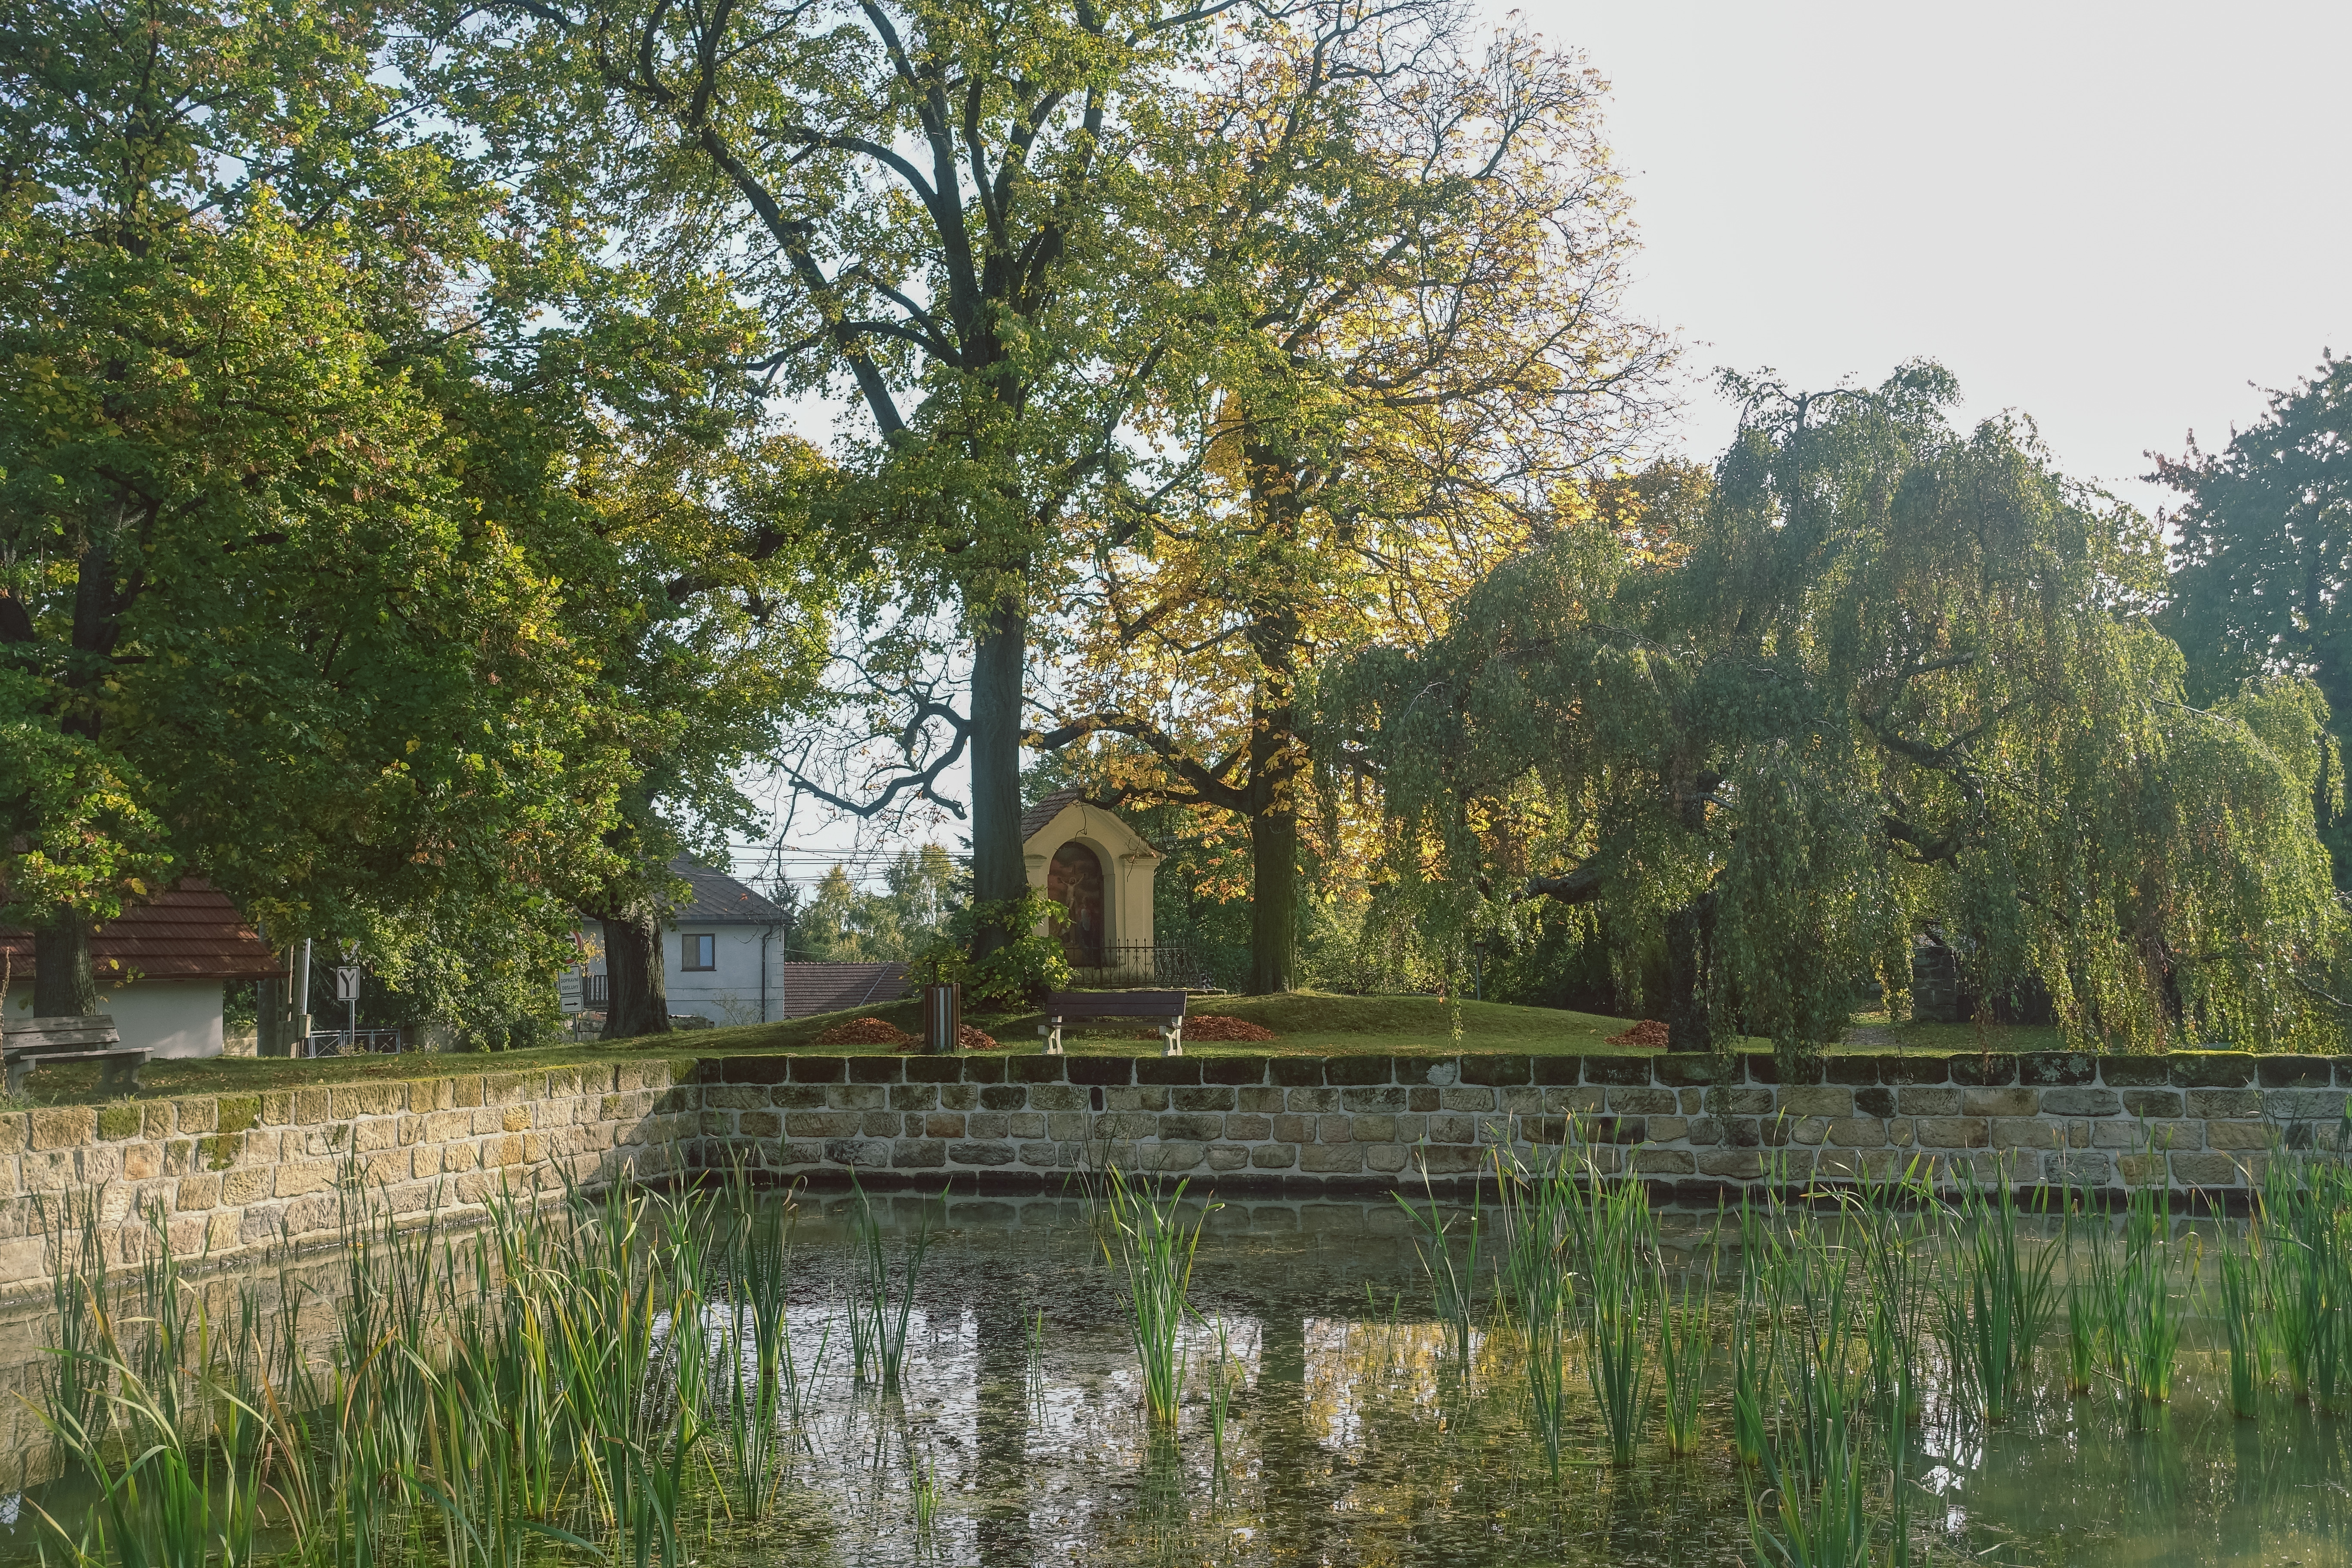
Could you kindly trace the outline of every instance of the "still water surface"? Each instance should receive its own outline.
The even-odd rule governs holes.
[[[791,1316],[796,1362],[815,1390],[772,1522],[736,1529],[713,1496],[692,1543],[699,1562],[886,1568],[921,1565],[1314,1565],[1724,1564],[1754,1563],[1747,1510],[1752,1479],[1731,1458],[1722,1359],[1708,1402],[1711,1439],[1695,1458],[1669,1458],[1655,1433],[1635,1467],[1611,1469],[1597,1414],[1577,1377],[1569,1470],[1557,1484],[1529,1426],[1526,1379],[1499,1338],[1481,1343],[1465,1370],[1449,1355],[1406,1218],[1393,1204],[1230,1203],[1212,1214],[1194,1268],[1189,1403],[1173,1440],[1147,1429],[1129,1329],[1085,1207],[1075,1201],[877,1201],[898,1246],[927,1226],[903,1395],[892,1401],[852,1385],[841,1312],[853,1235],[847,1199],[802,1196]],[[1986,1432],[1932,1412],[1916,1435],[1915,1550],[1920,1561],[2024,1565],[2352,1564],[2352,1418],[2322,1416],[2275,1394],[2255,1422],[2234,1419],[2222,1398],[2219,1357],[2192,1323],[2175,1402],[2151,1424],[2105,1395],[2065,1399],[2050,1349],[2044,1394],[2007,1425]],[[68,1517],[87,1501],[52,1482],[0,1499],[0,1557],[28,1562],[38,1549],[28,1500]],[[1707,1252],[1714,1216],[1667,1215],[1665,1237],[1684,1263]],[[1221,1331],[1233,1397],[1220,1448],[1208,1401]]]

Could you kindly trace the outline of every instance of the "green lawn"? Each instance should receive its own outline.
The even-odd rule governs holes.
[[[1622,1054],[1606,1037],[1629,1028],[1631,1020],[1565,1011],[1477,1002],[1447,1003],[1423,996],[1355,996],[1296,992],[1276,997],[1196,997],[1192,1013],[1243,1017],[1272,1030],[1279,1038],[1259,1044],[1192,1043],[1187,1053],[1200,1055],[1443,1055],[1464,1051],[1563,1055]],[[822,1048],[830,1054],[887,1054],[891,1047],[876,1046],[815,1047],[816,1037],[838,1023],[862,1016],[882,1016],[911,1035],[919,1029],[919,1005],[912,1000],[779,1024],[693,1030],[622,1042],[587,1042],[487,1054],[362,1056],[310,1060],[219,1058],[154,1062],[144,1069],[142,1098],[247,1093],[324,1083],[391,1079],[668,1058],[682,1074],[700,1057]],[[1931,1054],[2056,1048],[2058,1034],[2052,1028],[1996,1028],[1981,1038],[1970,1026],[1887,1023],[1884,1015],[1857,1016],[1855,1033],[1838,1050],[1866,1052],[1903,1050]],[[98,1101],[96,1067],[62,1067],[37,1071],[16,1108]],[[1076,1054],[1156,1055],[1160,1043],[1139,1022],[1065,1031],[1066,1048]],[[1041,1014],[967,1016],[966,1021],[995,1037],[1006,1051],[1036,1052]]]

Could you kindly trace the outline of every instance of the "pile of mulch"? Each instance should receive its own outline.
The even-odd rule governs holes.
[[[884,1045],[902,1047],[916,1043],[914,1039],[884,1018],[868,1016],[846,1021],[830,1027],[817,1037],[816,1044],[826,1046],[862,1045]]]
[[[1183,1023],[1183,1037],[1188,1042],[1254,1043],[1276,1040],[1280,1037],[1260,1026],[1244,1019],[1219,1015],[1199,1015],[1186,1017]],[[1160,1037],[1157,1030],[1138,1031],[1135,1038],[1154,1039]]]
[[[971,1025],[959,1025],[958,1048],[968,1051],[982,1051],[999,1048],[999,1041]],[[907,1037],[899,1047],[901,1050],[919,1049],[922,1043],[919,1038]]]
[[[1665,1048],[1670,1043],[1669,1029],[1664,1023],[1654,1020],[1642,1020],[1622,1033],[1608,1037],[1607,1043],[1612,1045],[1660,1049]]]

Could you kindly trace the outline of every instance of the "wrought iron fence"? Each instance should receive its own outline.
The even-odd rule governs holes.
[[[1071,956],[1074,981],[1083,985],[1097,986],[1154,984],[1201,990],[1214,990],[1223,988],[1198,950],[1190,942],[1160,942],[1147,944],[1108,944]]]

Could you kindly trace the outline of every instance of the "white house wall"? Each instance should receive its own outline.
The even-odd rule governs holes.
[[[765,935],[767,983],[764,994],[770,1020],[782,1017],[781,935],[760,926],[689,924],[660,932],[667,1006],[670,1014],[699,1016],[719,1025],[761,1023],[762,939]],[[588,931],[590,956],[583,968],[567,972],[559,982],[560,1005],[568,1012],[582,1008],[580,973],[605,973],[600,932]],[[687,971],[682,965],[694,934],[713,934],[716,967],[713,971]]]
[[[115,989],[100,988],[100,1011],[112,1016],[123,1045],[147,1047],[155,1058],[213,1057],[224,1054],[224,984],[217,980],[142,981]],[[9,992],[6,1013],[14,1020],[29,1014],[32,988],[21,985]]]

